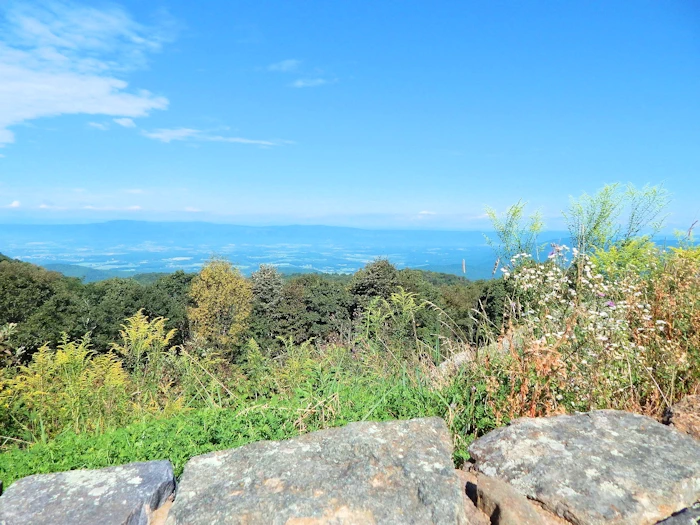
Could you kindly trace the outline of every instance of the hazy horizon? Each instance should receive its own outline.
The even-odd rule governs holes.
[[[0,252],[8,256],[47,267],[58,264],[76,265],[98,270],[118,272],[122,275],[153,272],[196,271],[213,256],[222,256],[230,260],[248,275],[262,263],[273,264],[286,273],[308,272],[337,273],[352,273],[376,258],[387,258],[399,268],[415,268],[462,275],[462,260],[467,266],[466,276],[473,279],[491,277],[496,257],[485,236],[493,233],[486,231],[371,229],[329,226],[250,226],[201,222],[112,221],[104,223],[61,225],[16,224],[0,226]],[[540,236],[543,243],[566,241],[567,232],[547,231]]]

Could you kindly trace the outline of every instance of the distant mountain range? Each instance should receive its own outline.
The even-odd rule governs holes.
[[[117,276],[123,277],[156,272],[171,272],[177,270],[196,271],[212,256],[225,256],[248,275],[262,263],[274,264],[285,273],[312,272],[351,273],[378,257],[386,257],[400,268],[409,267],[462,275],[462,260],[466,261],[466,277],[473,279],[490,277],[495,261],[493,250],[487,245],[483,231],[373,230],[324,226],[276,226],[258,227],[196,222],[162,222],[112,221],[103,223],[66,225],[0,225],[0,253],[90,281]],[[543,241],[566,242],[567,234],[563,232],[548,232],[542,236]]]

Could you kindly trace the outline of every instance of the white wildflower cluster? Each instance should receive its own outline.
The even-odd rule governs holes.
[[[566,246],[556,246],[546,263],[521,264],[512,273],[504,269],[504,274],[513,280],[520,307],[519,318],[537,339],[540,344],[561,346],[565,344],[582,366],[590,366],[597,361],[602,352],[615,359],[626,359],[630,352],[636,351],[641,334],[647,331],[663,329],[663,322],[653,323],[649,303],[645,301],[640,279],[609,280],[598,271],[588,255],[571,250],[572,258],[569,265],[566,257],[569,250]],[[638,337],[631,336],[634,331],[630,320],[642,321],[634,323]]]

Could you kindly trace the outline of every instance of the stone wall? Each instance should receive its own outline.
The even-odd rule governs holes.
[[[460,470],[453,468],[451,435],[441,418],[428,418],[405,421],[352,423],[345,427],[316,432],[280,442],[261,442],[191,458],[177,486],[169,461],[153,461],[103,469],[30,476],[12,484],[0,498],[0,525],[123,524],[153,525],[274,524],[296,525],[345,524],[625,524],[700,524],[700,441],[677,429],[639,415],[605,409],[585,414],[518,420],[475,441],[469,449],[473,461]]]

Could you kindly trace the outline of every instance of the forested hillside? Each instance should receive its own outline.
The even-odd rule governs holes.
[[[419,301],[431,301],[436,309],[444,309],[463,330],[472,330],[471,311],[479,300],[488,305],[498,293],[499,282],[471,281],[451,275],[410,269],[398,270],[386,260],[377,260],[353,276],[325,274],[283,275],[273,267],[264,265],[248,279],[243,278],[231,265],[222,260],[213,260],[202,273],[205,277],[210,271],[218,286],[224,287],[229,279],[234,286],[231,297],[250,289],[244,305],[237,305],[249,311],[240,334],[226,338],[229,354],[236,356],[251,337],[273,354],[280,346],[279,337],[290,338],[297,343],[312,339],[319,343],[335,341],[349,328],[368,298],[379,296],[387,300],[398,287],[416,295]],[[123,322],[140,311],[149,318],[164,317],[166,330],[175,330],[173,344],[181,344],[190,338],[191,317],[198,302],[191,292],[192,280],[198,275],[181,272],[147,275],[143,278],[116,278],[89,283],[0,255],[0,326],[14,324],[12,342],[26,360],[43,344],[56,345],[64,335],[73,340],[89,334],[91,346],[96,352],[106,352],[118,338]],[[419,329],[429,330],[436,320],[436,315],[425,314],[419,321]],[[227,309],[226,298],[222,297],[219,303],[208,308]],[[206,296],[202,302],[213,301],[214,297]]]

